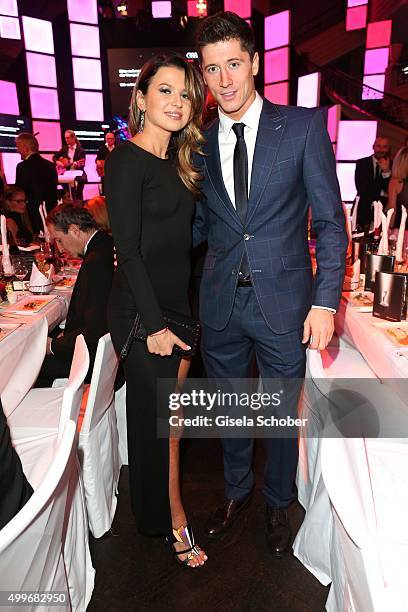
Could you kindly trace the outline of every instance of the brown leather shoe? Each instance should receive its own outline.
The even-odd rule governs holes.
[[[268,546],[273,555],[278,558],[282,557],[284,553],[288,550],[292,540],[292,534],[288,519],[287,509],[283,508],[267,506],[266,513],[266,538]]]
[[[233,500],[227,500],[222,507],[217,508],[214,514],[208,521],[205,528],[206,535],[211,538],[216,538],[228,529],[234,522],[241,511],[246,507],[247,507],[251,499],[251,495],[249,495],[241,501]]]

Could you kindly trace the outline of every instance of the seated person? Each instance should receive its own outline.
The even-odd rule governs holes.
[[[88,210],[95,220],[99,228],[107,232],[107,233],[111,233],[111,229],[105,199],[105,197],[101,196],[97,196],[90,199],[85,202],[84,207]]]
[[[20,459],[12,444],[6,418],[4,414],[2,405],[0,399],[0,530],[13,518],[31,497],[33,490],[31,486],[24,475]]]
[[[24,191],[20,188],[15,186],[9,188],[5,191],[1,207],[1,212],[6,218],[6,222],[7,230],[10,231],[15,242],[19,239],[28,243],[32,242],[33,231],[26,204],[26,199]]]
[[[51,238],[55,240],[59,250],[74,257],[82,257],[83,261],[74,287],[68,311],[64,330],[57,329],[53,336],[48,338],[46,355],[35,387],[50,387],[55,378],[68,378],[76,339],[79,334],[83,334],[90,354],[91,363],[86,382],[90,379],[99,338],[108,333],[107,316],[107,305],[110,292],[114,268],[113,261],[113,239],[97,227],[96,222],[88,211],[82,207],[69,203],[59,205],[47,216],[47,223]]]
[[[53,161],[55,162],[58,172],[68,170],[79,170],[83,173],[76,178],[76,188],[72,190],[74,199],[82,200],[84,186],[87,181],[87,176],[85,172],[86,154],[73,130],[66,130],[64,134],[65,143],[60,150],[53,155]]]

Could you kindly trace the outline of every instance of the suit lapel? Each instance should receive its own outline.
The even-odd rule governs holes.
[[[234,221],[240,223],[240,220],[236,211],[231,201],[225,186],[222,174],[219,149],[218,140],[218,135],[219,121],[216,120],[205,135],[207,143],[207,154],[204,158],[209,180],[228,213],[233,217]]]
[[[252,168],[250,193],[248,205],[248,211],[246,224],[248,224],[255,212],[269,179],[286,125],[287,121],[287,116],[283,114],[278,107],[264,99],[262,111],[259,123]]]

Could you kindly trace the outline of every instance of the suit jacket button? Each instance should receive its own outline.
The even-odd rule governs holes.
[[[232,275],[236,275],[236,271],[237,272],[234,268],[232,271]]]
[[[249,240],[250,238],[249,234],[244,234],[243,237],[245,241]]]

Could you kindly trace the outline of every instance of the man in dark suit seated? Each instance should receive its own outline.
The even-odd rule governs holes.
[[[53,155],[53,161],[67,170],[81,170],[83,173],[76,178],[76,184],[75,193],[71,194],[74,200],[82,200],[84,186],[87,181],[87,176],[85,170],[86,154],[73,130],[66,130],[64,136],[66,144],[57,152]]]
[[[387,199],[388,185],[391,175],[390,145],[389,139],[381,136],[377,136],[373,146],[373,155],[357,160],[355,172],[355,182],[357,194],[360,198],[358,205],[357,218],[357,224],[362,228],[369,226],[373,219],[374,214],[371,202],[379,200],[385,204]]]
[[[33,134],[27,133],[21,133],[16,138],[16,147],[21,156],[22,160],[16,167],[16,177],[15,184],[23,190],[27,199],[27,208],[34,233],[40,232],[43,227],[38,207],[44,201],[48,212],[57,204],[57,188],[58,178],[56,169],[53,163],[45,159],[38,153],[39,147],[38,141]]]
[[[82,207],[67,203],[58,206],[48,215],[47,222],[51,237],[56,241],[59,250],[69,254],[74,257],[82,257],[83,260],[72,295],[68,311],[64,331],[58,328],[53,336],[48,338],[46,356],[35,387],[50,387],[55,378],[68,378],[77,335],[83,334],[89,350],[91,363],[86,381],[89,382],[99,339],[108,332],[107,317],[107,305],[110,292],[114,268],[113,239],[98,228],[95,221],[90,213]]]
[[[2,405],[0,399],[0,530],[13,518],[31,497],[33,490],[31,486],[24,475],[20,459],[12,444],[6,418],[4,414]]]

